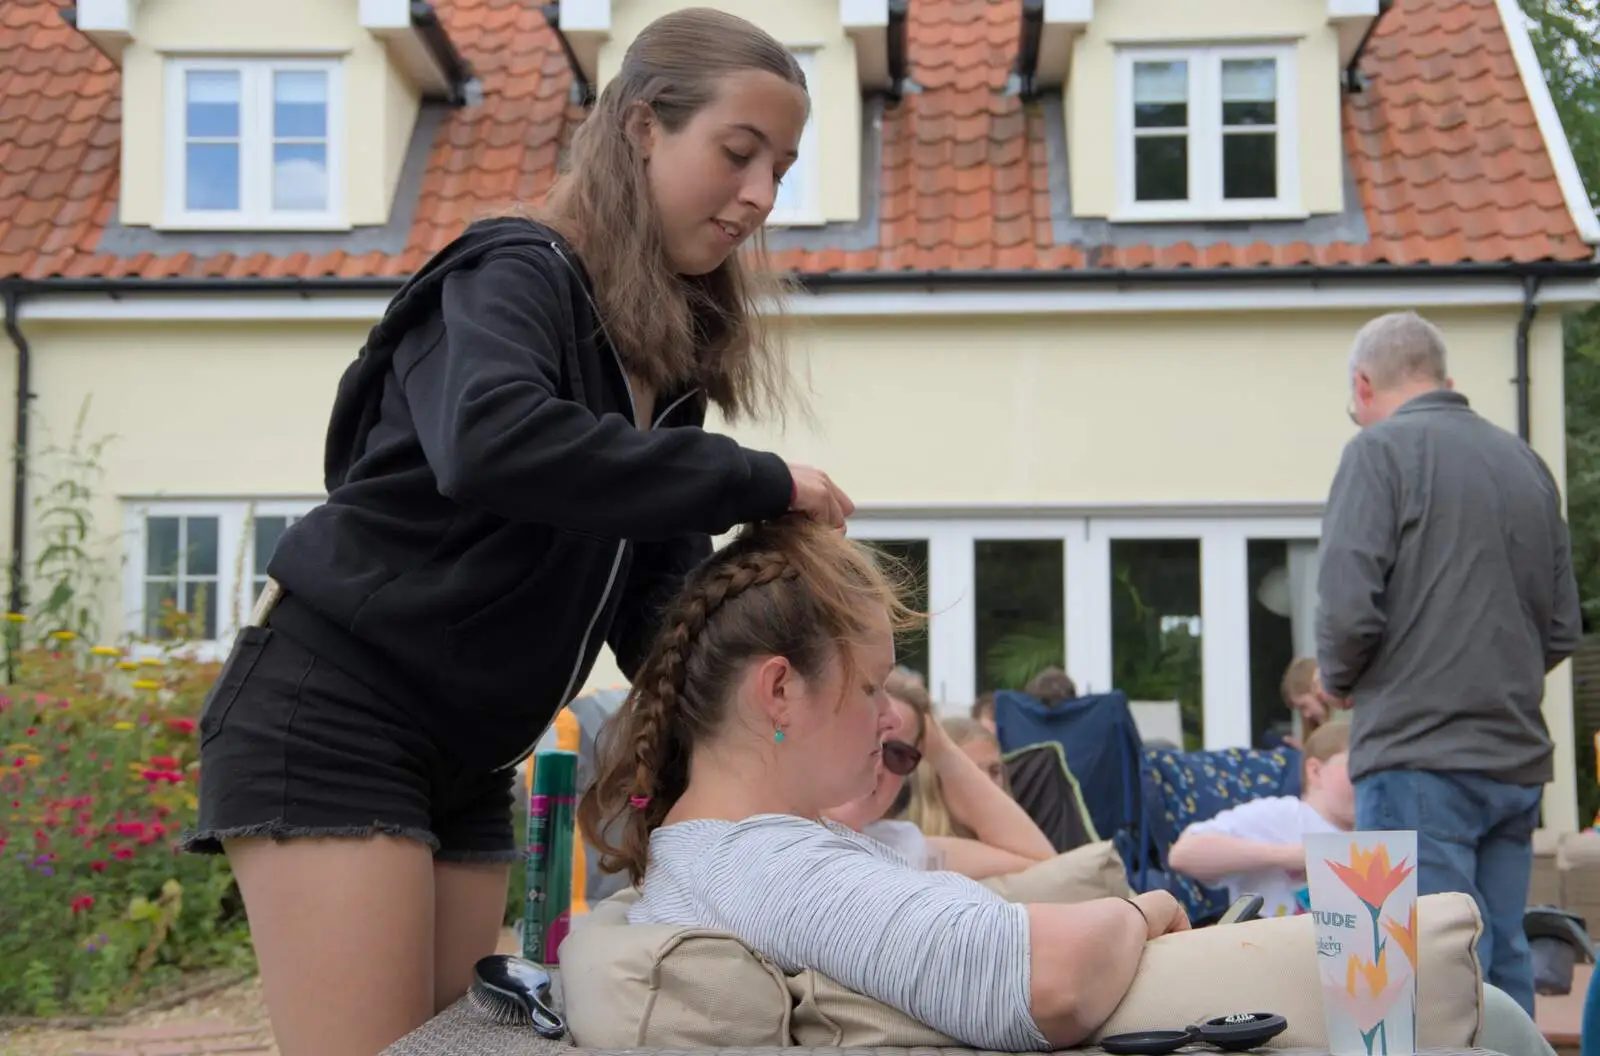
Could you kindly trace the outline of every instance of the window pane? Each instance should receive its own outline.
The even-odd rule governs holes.
[[[1065,667],[1065,558],[1063,542],[1056,540],[1026,540],[976,541],[974,545],[974,593],[976,605],[977,692],[1021,688],[1044,667]]]
[[[929,606],[928,579],[928,544],[926,540],[898,540],[894,541],[874,541],[871,545],[903,567],[893,570],[897,575],[904,574],[910,578],[908,604],[917,612],[926,614]],[[929,677],[928,625],[924,622],[912,629],[901,633],[896,640],[896,663],[921,673],[926,681]]]
[[[147,539],[145,575],[149,577],[164,576],[175,576],[178,571],[179,533],[179,517],[147,517],[146,522],[146,533]]]
[[[300,138],[321,139],[327,136],[327,74],[322,71],[279,71],[274,74],[274,137],[279,138]]]
[[[1222,105],[1222,124],[1227,127],[1271,126],[1276,123],[1275,104],[1271,102],[1230,102],[1224,101]]]
[[[219,523],[216,517],[185,517],[184,568],[185,576],[215,576],[218,570],[218,541]]]
[[[1141,136],[1135,139],[1134,150],[1135,172],[1135,200],[1140,201],[1182,201],[1188,199],[1188,161],[1186,136]]]
[[[184,612],[196,615],[203,614],[203,618],[191,624],[191,634],[204,640],[214,640],[217,636],[217,602],[218,584],[214,580],[192,581],[185,584]]]
[[[145,583],[144,592],[144,606],[143,635],[148,638],[159,639],[169,636],[165,626],[169,613],[176,604],[177,592],[177,583],[173,580],[150,580]]]
[[[230,71],[188,71],[185,84],[186,134],[188,138],[234,138],[240,135],[240,74]]]
[[[1275,133],[1230,133],[1223,136],[1223,194],[1225,199],[1271,199],[1277,197],[1276,174],[1276,153],[1277,145]]]
[[[1200,541],[1195,539],[1175,540],[1113,540],[1111,544],[1112,576],[1112,654],[1114,687],[1123,690],[1131,701],[1179,702],[1186,749],[1197,749],[1203,745],[1200,590]]]
[[[325,144],[291,144],[279,143],[274,145],[273,206],[274,210],[321,211],[328,207],[327,149]]]
[[[186,147],[185,202],[187,209],[193,211],[233,211],[240,209],[240,171],[239,148],[237,144],[217,143],[189,143]]]
[[[1134,64],[1133,81],[1135,127],[1183,127],[1187,125],[1188,69],[1186,60],[1169,62],[1142,62]]]
[[[1225,60],[1222,64],[1222,99],[1224,103],[1246,102],[1259,103],[1271,103],[1276,99],[1277,89],[1276,60],[1269,58],[1244,60]]]
[[[270,559],[290,520],[283,516],[258,517],[254,518],[253,559],[253,568],[256,576],[265,576]]]
[[[1249,647],[1252,743],[1258,747],[1276,747],[1295,730],[1294,715],[1282,697],[1281,686],[1287,667],[1298,656],[1315,656],[1314,620],[1316,600],[1317,542],[1313,540],[1251,539],[1247,542],[1247,587],[1249,598]]]

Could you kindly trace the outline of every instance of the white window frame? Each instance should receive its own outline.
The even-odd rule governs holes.
[[[803,71],[813,107],[799,141],[798,157],[784,177],[785,185],[795,184],[797,205],[792,209],[781,210],[775,206],[768,218],[766,225],[776,227],[821,225],[824,221],[821,207],[820,166],[818,157],[819,125],[822,118],[816,105],[816,48],[794,47],[791,52]]]
[[[165,82],[164,211],[161,228],[176,230],[347,230],[345,141],[347,124],[343,64],[336,59],[242,59],[192,57],[167,59]],[[272,154],[273,74],[298,71],[319,72],[327,75],[328,94],[327,135],[328,202],[325,211],[277,210],[272,208]],[[231,211],[212,210],[190,211],[186,205],[186,77],[191,72],[235,72],[240,78],[240,209]]]
[[[976,696],[976,654],[975,543],[980,540],[1061,540],[1064,548],[1067,670],[1083,693],[1113,689],[1111,625],[1112,581],[1111,542],[1129,539],[1194,539],[1200,541],[1204,747],[1251,747],[1252,699],[1249,627],[1248,542],[1253,539],[1319,539],[1321,519],[1301,516],[1242,516],[1223,513],[1213,517],[1181,517],[945,518],[855,517],[848,523],[849,536],[865,540],[926,540],[928,545],[929,685],[935,698],[959,714]]]
[[[1127,47],[1118,49],[1116,66],[1117,206],[1113,221],[1164,221],[1294,219],[1308,216],[1302,205],[1299,157],[1299,102],[1295,48],[1291,45],[1266,44],[1195,47]],[[1277,198],[1224,200],[1221,107],[1221,70],[1224,60],[1273,58],[1277,75],[1276,124]],[[1135,199],[1133,72],[1136,62],[1185,61],[1188,65],[1188,200],[1143,202]]]
[[[123,520],[124,535],[123,634],[140,641],[145,627],[144,588],[148,550],[147,517],[215,517],[218,522],[217,633],[216,639],[187,643],[193,655],[204,660],[224,657],[239,629],[247,620],[255,600],[251,584],[254,577],[253,533],[249,532],[255,517],[301,517],[323,500],[319,499],[276,499],[190,500],[142,499],[124,501]],[[171,643],[139,641],[135,655],[156,654],[172,650]]]

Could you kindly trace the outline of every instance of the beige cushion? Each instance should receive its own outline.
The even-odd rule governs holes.
[[[776,967],[732,938],[699,929],[625,925],[625,909],[606,900],[577,925],[561,947],[568,1021],[577,1044],[586,1048],[759,1046],[794,1044],[817,1047],[951,1047],[957,1043],[900,1012],[849,990],[813,970],[785,979]],[[1274,1011],[1287,1017],[1290,1029],[1273,1042],[1273,1048],[1327,1045],[1312,918],[1300,915],[1204,929],[1155,940],[1147,948],[1129,994],[1094,1038],[1125,1031],[1177,1027],[1201,1017],[1244,1011]],[[1481,923],[1471,897],[1452,893],[1419,898],[1419,1048],[1472,1048],[1480,1026],[1481,977],[1475,949]]]
[[[843,1048],[872,1047],[964,1047],[962,1043],[918,1021],[897,1009],[850,990],[827,976],[808,970],[788,978],[789,990],[795,1002],[791,1020],[793,1044],[806,1047]]]
[[[567,1024],[577,1045],[597,1049],[662,1048],[775,1047],[789,1044],[789,1020],[792,1004],[783,973],[729,934],[661,925],[630,925],[626,918],[628,899],[623,891],[576,920],[561,948],[562,987]]]
[[[1015,874],[987,879],[981,882],[1009,901],[1025,903],[1077,903],[1104,897],[1124,897],[1131,894],[1123,862],[1111,841],[1101,841],[1061,854]]]
[[[1272,1047],[1322,1047],[1328,1045],[1312,917],[1301,915],[1204,928],[1153,940],[1147,947],[1129,994],[1092,1040],[1120,1032],[1181,1026],[1198,1018],[1238,1012],[1274,1012],[1285,1016],[1289,1029],[1272,1042]],[[1481,974],[1475,947],[1482,927],[1474,900],[1463,893],[1424,896],[1418,899],[1418,1048],[1466,1049],[1474,1046],[1480,1026]]]

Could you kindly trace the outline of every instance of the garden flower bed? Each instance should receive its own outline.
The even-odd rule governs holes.
[[[225,859],[178,854],[175,840],[195,816],[198,770],[196,720],[219,665],[174,655],[133,657],[119,648],[91,645],[68,631],[56,631],[33,645],[24,644],[24,619],[14,613],[8,619],[10,681],[0,691],[0,1016],[104,1015],[134,1006],[150,993],[176,985],[190,971],[250,968],[252,959],[244,916]]]

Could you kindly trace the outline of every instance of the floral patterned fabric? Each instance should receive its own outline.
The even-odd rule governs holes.
[[[1301,794],[1301,753],[1292,749],[1267,750],[1230,748],[1217,750],[1189,752],[1149,748],[1143,751],[1142,773],[1146,822],[1154,852],[1163,863],[1168,849],[1189,824],[1210,819],[1228,808],[1258,798]],[[1184,905],[1193,921],[1200,923],[1217,918],[1228,906],[1227,891],[1206,886],[1182,875],[1152,871],[1147,886],[1168,888]]]

